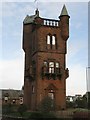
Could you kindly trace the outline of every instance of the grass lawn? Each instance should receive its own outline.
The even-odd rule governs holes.
[[[76,108],[74,109],[67,109],[67,111],[76,112],[90,112],[90,110],[81,108]]]
[[[35,117],[33,116],[37,117],[36,116],[40,118],[40,116],[43,116],[44,118],[48,116],[49,115],[49,117],[53,116],[55,114],[48,115],[50,114],[49,113],[47,114],[39,112],[34,112],[28,111],[30,112],[26,111],[28,112],[24,112],[22,116],[21,115],[19,112],[14,112],[8,113],[5,115],[15,117],[15,118],[20,117],[21,118],[22,117],[26,119],[29,118],[31,118],[31,116]],[[73,115],[77,114],[78,113],[82,113],[80,112],[85,113],[86,113],[90,112],[90,110],[86,109],[78,108],[74,108],[76,109],[69,109],[65,110],[66,112],[75,113]],[[63,111],[62,111],[60,112],[65,112]],[[58,111],[57,110],[57,112],[58,112]],[[53,111],[53,113],[54,113],[54,112]]]
[[[10,113],[6,116],[18,117],[28,118],[31,114],[31,112],[27,112],[23,113],[22,117],[21,114],[18,112],[13,112],[11,113]]]

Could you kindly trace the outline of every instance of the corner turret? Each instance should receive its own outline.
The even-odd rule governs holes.
[[[65,5],[64,5],[62,9],[61,14],[59,17],[60,18],[62,16],[69,16]]]
[[[59,17],[60,21],[61,35],[64,40],[67,40],[69,36],[69,21],[70,15],[69,17],[65,4],[62,9],[61,13]]]

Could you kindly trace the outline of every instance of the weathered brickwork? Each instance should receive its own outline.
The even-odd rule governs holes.
[[[24,88],[24,103],[27,105],[28,109],[35,110],[39,109],[38,108],[38,104],[47,96],[51,97],[55,102],[56,107],[55,105],[56,110],[65,109],[66,107],[66,99],[65,101],[66,95],[66,79],[69,75],[68,70],[66,67],[66,62],[67,44],[67,40],[69,36],[69,16],[67,12],[66,7],[64,6],[61,14],[59,17],[60,20],[45,19],[40,17],[39,15],[39,11],[37,10],[36,9],[36,14],[33,16],[27,16],[24,21],[23,26],[23,49],[25,53],[25,60]]]

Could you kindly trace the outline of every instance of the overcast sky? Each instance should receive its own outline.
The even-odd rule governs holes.
[[[82,0],[82,2],[79,2],[80,0],[77,2],[72,2],[69,0],[69,2],[61,2],[58,0],[58,2],[40,2],[40,0],[39,0],[38,5],[39,10],[40,12],[40,16],[42,17],[58,19],[59,14],[60,15],[62,7],[65,3],[67,9],[70,16],[70,36],[67,42],[67,56],[66,54],[67,60],[67,64],[66,65],[69,69],[69,78],[67,79],[66,90],[67,95],[84,94],[87,90],[86,85],[87,87],[86,78],[86,68],[88,65],[88,1],[86,0]],[[23,0],[25,2],[17,2],[18,1],[16,0],[12,0],[16,2],[5,2],[7,1],[13,1],[11,0],[3,0],[6,1],[2,3],[2,11],[0,11],[0,18],[2,15],[2,24],[0,24],[0,26],[2,29],[2,36],[0,36],[0,53],[2,52],[2,57],[0,54],[0,70],[2,73],[0,72],[0,88],[20,89],[24,83],[24,53],[22,49],[22,44],[23,26],[23,21],[26,15],[33,15],[35,12],[36,5],[33,1],[35,0],[32,0],[32,2],[26,2]],[[29,1],[31,0],[26,0]],[[2,41],[2,46],[1,44]]]

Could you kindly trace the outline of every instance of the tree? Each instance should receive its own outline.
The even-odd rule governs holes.
[[[90,92],[86,93],[88,94],[87,96],[88,106],[89,111],[90,109]]]
[[[84,94],[82,100],[83,98],[83,107],[86,108],[87,108],[87,98],[86,94]]]
[[[66,104],[67,108],[73,108],[74,106],[74,102],[68,101],[66,101]]]

